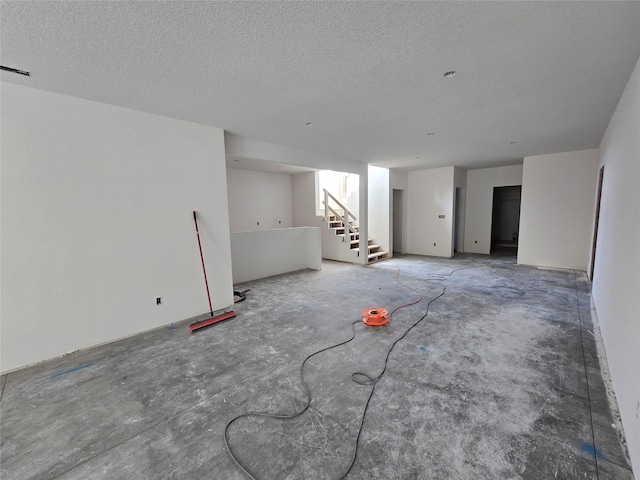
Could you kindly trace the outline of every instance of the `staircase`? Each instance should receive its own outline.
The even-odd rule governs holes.
[[[343,243],[345,244],[344,248],[355,254],[356,258],[360,256],[360,234],[357,219],[347,208],[324,188],[324,220],[329,228],[337,238],[341,238]],[[368,238],[367,243],[367,264],[382,260],[389,259],[388,252],[381,250],[381,246],[375,243],[374,239]]]

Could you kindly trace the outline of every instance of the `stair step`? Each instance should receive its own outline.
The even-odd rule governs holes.
[[[372,250],[374,250],[381,247],[379,246],[381,245],[368,245],[367,248],[369,252],[369,254],[376,253],[376,254],[381,253],[388,253],[386,252],[372,252]],[[357,242],[353,241],[349,243],[353,245],[354,244],[359,242]],[[356,250],[358,250],[357,248]]]
[[[368,257],[369,260],[375,259],[379,257],[383,257],[383,256],[387,255],[387,252],[380,251],[378,252],[374,252],[369,254]]]
[[[349,242],[349,246],[350,246],[352,250],[358,250],[359,248],[360,240],[352,240]],[[374,253],[371,251],[377,249],[375,248],[380,248],[380,245],[367,245],[367,250],[369,250],[369,253]]]

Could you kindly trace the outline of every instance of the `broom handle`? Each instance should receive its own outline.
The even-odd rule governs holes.
[[[196,215],[196,211],[193,211],[193,215],[196,232],[197,236],[198,244],[201,260],[203,271],[205,283],[209,305],[211,315],[213,316],[213,311],[212,307],[210,294],[207,277],[203,254],[198,226]]]

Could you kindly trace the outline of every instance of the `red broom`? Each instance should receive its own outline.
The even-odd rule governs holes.
[[[196,330],[209,326],[227,319],[235,317],[236,313],[233,311],[229,311],[217,316],[214,316],[213,311],[210,294],[204,260],[196,215],[196,211],[193,211],[193,215],[199,249],[203,271],[205,284],[211,317],[211,318],[206,319],[192,323],[189,328],[192,333]]]

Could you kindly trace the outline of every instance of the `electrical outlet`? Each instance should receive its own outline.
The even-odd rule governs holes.
[[[156,305],[161,305],[162,303],[162,297],[156,297]]]

